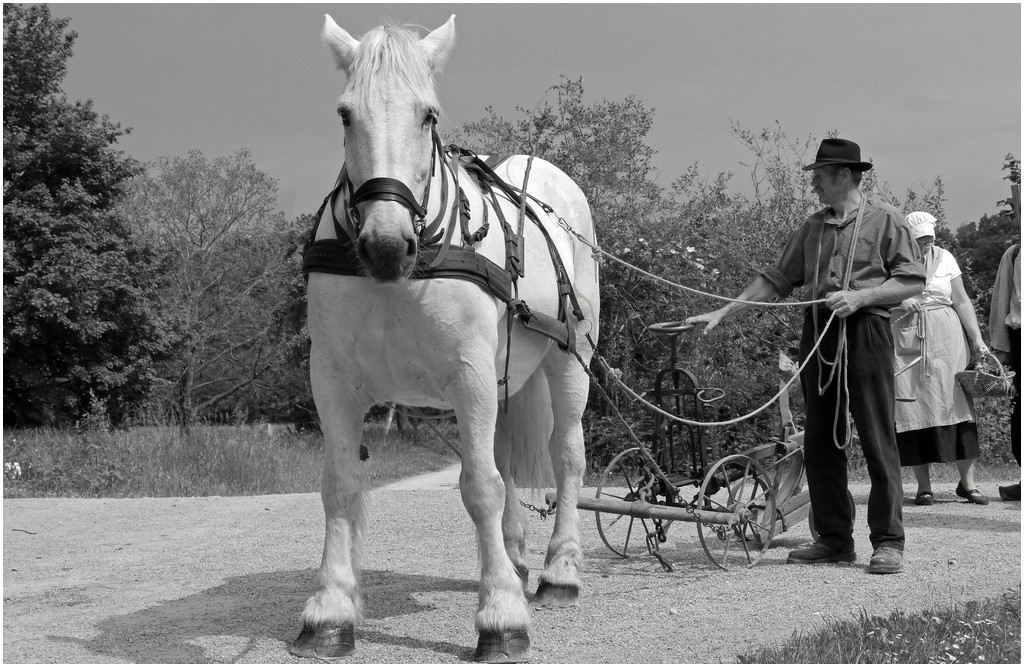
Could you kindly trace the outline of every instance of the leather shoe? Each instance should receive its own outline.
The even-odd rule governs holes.
[[[792,564],[816,564],[840,562],[854,562],[856,559],[856,552],[852,549],[845,551],[840,551],[834,550],[819,542],[815,542],[809,548],[794,550],[788,553],[787,563]]]
[[[974,504],[985,505],[989,504],[989,500],[976,489],[967,489],[960,483],[958,483],[955,492],[957,496],[964,498],[970,503]]]
[[[1013,485],[999,487],[999,495],[1002,500],[1007,501],[1020,501],[1021,498],[1020,493],[1020,483]]]
[[[889,574],[901,572],[902,568],[903,551],[894,547],[882,546],[875,549],[867,567],[867,572],[871,574]]]
[[[934,504],[934,497],[931,491],[920,491],[916,496],[914,501],[916,505],[925,506]]]

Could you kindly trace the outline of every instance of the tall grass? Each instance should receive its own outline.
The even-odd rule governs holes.
[[[835,664],[963,664],[968,663],[1021,664],[1021,588],[994,599],[968,602],[951,608],[909,614],[898,611],[887,617],[868,616],[863,610],[855,621],[827,620],[822,628],[813,632],[796,632],[782,645],[758,648],[754,653],[737,656],[740,663]]]
[[[84,430],[44,428],[5,433],[3,445],[4,463],[4,497],[149,497],[276,494],[319,491],[324,458],[322,434],[271,433],[265,426],[225,426],[199,425],[186,434],[174,426],[142,427],[119,431],[96,428]],[[362,440],[371,457],[364,463],[370,488],[419,473],[441,469],[458,459],[439,439],[385,431],[377,424],[369,423]]]

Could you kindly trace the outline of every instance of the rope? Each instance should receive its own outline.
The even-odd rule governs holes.
[[[833,444],[843,451],[853,443],[852,430],[852,422],[849,403],[849,354],[847,335],[846,319],[842,318],[839,324],[838,338],[835,357],[832,361],[826,360],[820,350],[816,352],[818,363],[818,396],[823,396],[834,380],[838,371],[842,384],[842,391],[838,392],[834,412],[832,435]],[[860,205],[854,226],[847,257],[847,264],[842,283],[842,291],[848,291],[852,273],[852,267],[855,248],[861,225],[867,195],[861,193]],[[823,233],[818,236],[813,284],[813,290],[817,293],[822,239]],[[841,445],[835,435],[841,414],[845,416],[846,426],[844,441]],[[813,335],[818,336],[818,316],[817,309],[812,309]],[[819,342],[823,339],[835,314],[834,310],[832,315],[822,331]],[[822,370],[824,365],[830,368],[829,375],[826,381],[822,384]]]
[[[743,416],[724,421],[708,422],[689,420],[667,412],[642,397],[624,383],[601,355],[594,349],[594,357],[613,381],[620,387],[636,402],[661,415],[674,421],[693,426],[726,426],[735,424],[751,418],[773,405],[790,387],[800,376],[800,373],[813,357],[824,339],[824,334],[816,340],[814,346],[798,369],[792,376],[770,400],[755,410]],[[834,310],[826,325],[826,331],[828,326],[836,316]],[[577,359],[583,364],[582,360],[577,353]],[[584,363],[584,368],[589,372]]]
[[[695,294],[728,302],[769,307],[809,306],[824,303],[825,299],[794,302],[790,301],[776,302],[751,301],[728,297],[706,292],[684,285],[670,281],[638,267],[606,251],[590,241],[571,228],[564,218],[559,217],[558,221],[560,225],[582,243],[592,249],[593,253],[602,255],[652,280],[677,289]]]

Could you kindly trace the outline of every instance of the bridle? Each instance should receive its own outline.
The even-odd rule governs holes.
[[[431,126],[432,143],[430,172],[421,201],[417,202],[415,196],[409,187],[400,180],[388,177],[375,177],[369,179],[353,192],[353,185],[348,175],[347,166],[343,166],[334,189],[329,196],[331,215],[338,239],[348,238],[353,241],[359,236],[361,225],[361,215],[358,208],[360,204],[372,201],[391,201],[399,203],[410,212],[414,230],[421,245],[436,241],[435,234],[446,216],[449,188],[447,175],[441,179],[441,204],[437,216],[427,225],[426,220],[427,209],[431,192],[431,184],[437,172],[437,165],[441,164],[442,172],[445,168],[452,169],[443,159],[438,159],[439,154],[447,155],[436,129],[436,117]],[[338,196],[342,196],[343,214],[341,221],[335,213]]]

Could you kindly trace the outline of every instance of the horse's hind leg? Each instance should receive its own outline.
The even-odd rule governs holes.
[[[502,533],[506,552],[520,578],[524,591],[528,585],[529,571],[526,561],[527,522],[518,498],[518,493],[511,469],[511,460],[510,443],[507,439],[495,437],[495,459],[505,487],[505,503],[502,519]],[[499,405],[499,423],[502,418],[503,406]]]
[[[536,595],[536,602],[542,606],[571,607],[577,604],[581,585],[579,574],[582,564],[577,504],[585,466],[585,450],[581,419],[586,405],[589,387],[588,377],[573,356],[559,351],[551,351],[542,363],[549,383],[554,424],[549,446],[557,491],[555,521]]]
[[[325,460],[321,491],[326,520],[324,550],[318,578],[319,588],[307,601],[301,616],[303,628],[299,636],[289,647],[290,653],[304,658],[335,659],[350,655],[354,650],[354,624],[361,618],[363,604],[358,582],[358,553],[366,523],[366,513],[363,496],[363,467],[358,457],[365,409],[350,390],[342,389],[337,377],[326,377],[315,369],[326,367],[313,359],[311,382],[324,434]]]

